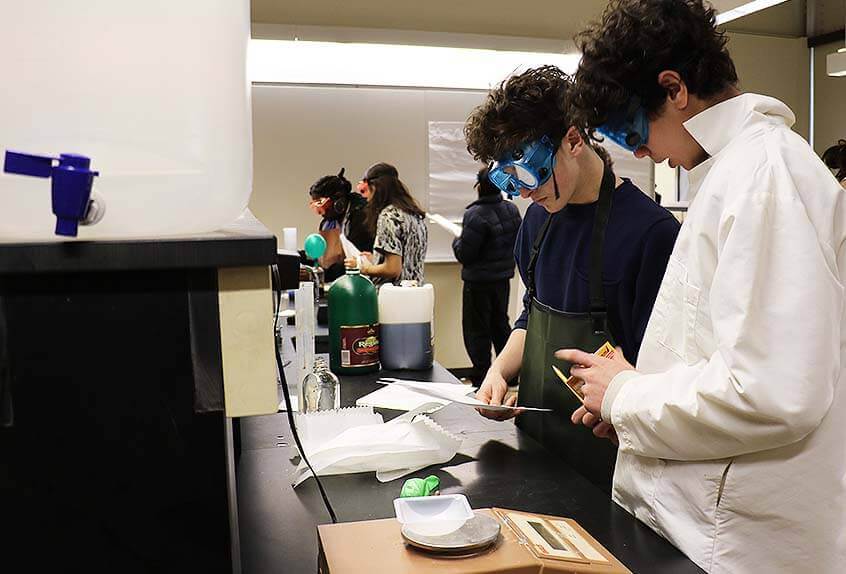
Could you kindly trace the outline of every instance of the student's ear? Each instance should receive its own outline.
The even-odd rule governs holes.
[[[664,70],[658,74],[658,84],[666,91],[668,103],[678,110],[683,110],[688,106],[689,94],[685,83],[677,72],[673,70]]]
[[[584,140],[581,134],[577,128],[573,126],[571,126],[566,133],[563,140],[567,144],[567,149],[571,155],[576,156],[582,152],[584,148]]]

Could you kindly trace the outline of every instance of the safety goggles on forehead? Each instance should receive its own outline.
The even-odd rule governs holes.
[[[647,144],[649,135],[649,126],[647,117],[638,97],[634,95],[629,102],[625,110],[617,112],[611,115],[606,123],[596,128],[598,132],[629,151],[633,152],[639,147]]]
[[[550,177],[555,164],[555,147],[547,136],[543,136],[540,140],[524,144],[511,152],[492,165],[488,176],[491,182],[502,191],[512,197],[520,195],[520,188],[532,190],[536,189],[545,183]]]

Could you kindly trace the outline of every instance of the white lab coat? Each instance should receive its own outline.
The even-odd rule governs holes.
[[[637,369],[616,376],[603,403],[603,417],[615,426],[620,443],[613,489],[614,500],[674,544],[706,571],[724,573],[846,573],[846,395],[843,384],[846,346],[844,323],[844,277],[846,273],[846,194],[805,141],[789,129],[795,117],[783,103],[768,97],[746,93],[710,108],[684,123],[687,130],[712,157],[689,173],[694,196],[671,257],[641,346]]]

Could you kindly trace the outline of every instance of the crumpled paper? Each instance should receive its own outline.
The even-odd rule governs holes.
[[[377,479],[381,482],[391,481],[431,465],[447,462],[454,457],[461,445],[461,438],[449,432],[421,412],[430,409],[433,405],[426,404],[387,423],[357,425],[353,422],[367,417],[367,408],[343,409],[298,416],[298,428],[309,427],[311,437],[301,437],[306,454],[315,472],[320,476],[375,471]],[[298,486],[312,475],[305,463],[301,462],[295,472],[293,487]],[[313,440],[317,436],[322,436],[324,440]],[[300,424],[301,419],[309,422]],[[360,411],[353,415],[350,411]]]

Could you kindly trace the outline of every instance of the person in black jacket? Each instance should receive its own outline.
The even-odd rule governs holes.
[[[468,206],[463,218],[462,235],[454,240],[452,247],[457,260],[462,263],[463,296],[462,324],[465,347],[473,365],[473,384],[481,384],[491,364],[491,344],[498,355],[507,342],[511,329],[507,311],[511,280],[515,270],[514,247],[521,219],[518,209],[509,201],[504,201],[501,192],[489,181],[487,167],[478,172],[476,186],[480,198]]]

